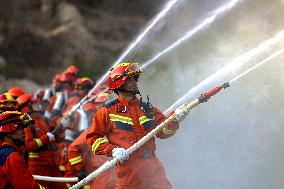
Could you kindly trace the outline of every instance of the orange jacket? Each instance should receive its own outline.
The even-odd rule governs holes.
[[[94,155],[93,153],[88,146],[86,142],[86,136],[89,131],[89,129],[87,129],[75,140],[70,144],[68,148],[69,166],[66,167],[66,173],[70,174],[69,176],[73,176],[77,176],[79,170],[83,169],[89,174],[96,170],[98,168],[102,165],[108,160],[106,156],[100,155]],[[90,183],[88,183],[92,186],[90,187],[95,189],[97,188],[104,189],[111,189],[115,188],[116,179],[115,170],[116,169],[109,169],[108,171],[96,178]],[[68,176],[68,175],[67,174],[64,176]],[[71,170],[67,170],[68,168]]]
[[[126,149],[130,147],[153,129],[159,124],[166,119],[166,118],[161,111],[154,107],[153,110],[154,115],[154,119],[150,119],[146,117],[144,112],[140,109],[140,101],[136,98],[129,102],[126,102],[124,98],[118,97],[119,98],[109,103],[98,111],[94,117],[92,124],[92,127],[86,137],[87,142],[95,154],[101,154],[109,156],[113,155],[112,154],[112,149],[116,147],[122,147]],[[158,138],[167,138],[173,135],[178,128],[178,122],[173,122],[168,125],[160,132],[157,135]],[[155,139],[154,137],[144,144],[140,149],[133,153],[140,156],[142,152],[146,149],[154,153],[156,148]]]
[[[33,127],[29,127],[25,129],[26,141],[26,148],[28,153],[29,151],[29,165],[41,165],[58,166],[59,162],[60,156],[57,149],[56,150],[56,145],[54,142],[50,142],[48,137],[46,134],[49,130],[50,129],[48,125],[44,119],[40,114],[36,113],[32,113],[31,116],[35,121],[35,125]]]
[[[0,148],[5,146],[9,147],[13,147],[16,151],[11,153],[7,158],[5,162],[1,167],[0,165],[0,188],[2,189],[6,188],[27,189],[44,189],[44,187],[37,183],[36,182],[31,174],[28,169],[23,157],[23,154],[19,148],[14,145],[10,143],[5,142],[0,145]]]
[[[69,145],[68,150],[68,155],[69,163],[70,163],[72,167],[74,167],[77,172],[83,168],[84,168],[84,163],[89,166],[88,167],[92,166],[90,164],[86,162],[86,160],[90,160],[92,159],[89,155],[91,154],[87,152],[89,150],[86,148],[84,148],[86,143],[85,137],[86,139],[86,134],[88,130],[86,130],[81,134]],[[88,154],[87,156],[86,158],[86,154]],[[84,159],[85,161],[83,161]]]

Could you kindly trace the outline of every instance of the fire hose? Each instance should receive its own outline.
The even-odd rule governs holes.
[[[53,177],[47,176],[33,175],[34,179],[37,180],[43,181],[58,182],[62,182],[66,183],[71,182],[78,182],[78,178],[76,177]]]
[[[158,133],[166,126],[170,123],[174,121],[177,121],[176,117],[179,116],[175,113],[174,113],[154,129],[142,138],[136,143],[126,150],[129,155],[135,151],[139,148]],[[188,112],[195,107],[201,103],[206,102],[214,95],[220,91],[222,89],[229,87],[229,82],[227,82],[222,85],[215,88],[211,90],[210,91],[200,95],[200,97],[199,97],[190,103],[181,106],[182,110],[180,113]],[[118,158],[115,158],[110,161],[105,162],[105,163],[96,170],[87,176],[87,177],[71,187],[68,189],[78,189],[98,176],[113,166],[118,162]]]

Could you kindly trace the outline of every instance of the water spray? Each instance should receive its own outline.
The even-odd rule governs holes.
[[[279,50],[263,60],[263,61],[260,62],[254,66],[242,73],[233,79],[229,82],[230,84],[236,81],[245,75],[261,66],[266,63],[273,59],[274,58],[282,54],[283,52],[284,54],[284,48],[283,48]]]
[[[234,7],[240,0],[233,0],[228,3],[225,4],[213,11],[213,14],[205,19],[198,25],[194,28],[185,33],[186,34],[171,45],[165,49],[160,52],[155,56],[142,65],[141,68],[143,69],[152,64],[156,60],[160,57],[173,49],[179,45],[186,40],[190,38],[199,31],[203,29],[214,21],[216,18],[218,16],[227,10],[228,10]]]
[[[136,39],[136,40],[131,43],[122,54],[118,59],[119,60],[115,61],[111,67],[114,67],[120,63],[128,54],[145,36],[158,22],[161,19],[165,16],[172,7],[176,4],[178,0],[170,0],[165,6],[162,10],[162,11],[157,14],[152,21],[146,28]],[[103,82],[107,79],[108,73],[107,71],[103,76],[96,84],[88,93],[84,98],[82,98],[78,104],[74,105],[70,112],[68,114],[69,117],[73,117],[72,116],[77,110],[80,106],[82,106],[87,99],[93,91],[97,89],[101,84]]]
[[[111,67],[111,68],[114,67],[120,63],[128,54],[138,43],[142,41],[142,40],[149,32],[158,22],[160,20],[165,17],[165,16],[169,11],[178,1],[179,0],[169,0],[168,2],[162,10],[157,14],[146,28],[126,49],[118,59],[119,60],[115,61]],[[107,79],[108,73],[107,71],[102,77],[96,84],[89,92],[79,103],[79,105],[75,105],[74,108],[74,112],[76,111],[94,90],[98,88],[101,84],[103,82]]]
[[[177,121],[176,116],[179,116],[175,113],[172,115],[164,121],[158,126],[142,138],[136,143],[129,148],[128,148],[126,153],[131,154],[138,149],[144,144],[158,133],[166,126],[170,123],[174,121]],[[77,189],[81,187],[95,178],[113,166],[117,163],[118,163],[118,160],[119,159],[115,158],[110,161],[108,161],[101,166],[96,170],[87,176],[87,177],[71,187],[68,189]],[[213,89],[201,95],[200,97],[189,104],[183,106],[183,111],[188,111],[196,106],[201,103],[206,102],[214,95],[218,93],[221,89],[227,88],[230,84],[226,83]]]
[[[223,89],[225,89],[231,85],[231,84],[252,71],[258,68],[264,64],[267,63],[274,58],[284,53],[284,48],[282,48],[254,66],[240,74],[229,82],[227,82],[217,87],[216,87],[209,91],[200,95],[197,99],[193,100],[191,103],[180,106],[183,107],[183,111],[187,111],[187,112],[195,107],[201,103],[207,102],[211,97],[218,93]],[[155,136],[158,132],[160,132],[162,128],[169,124],[170,122],[175,121],[175,116],[176,118],[177,114],[174,114],[171,116],[153,130],[132,146],[128,149],[127,150],[128,154],[130,154],[136,150],[140,147],[151,138]],[[117,163],[117,159],[115,157],[114,159],[105,163],[95,171],[83,180],[70,188],[73,189],[79,188],[113,166]],[[43,176],[33,175],[36,180],[39,180],[55,182],[76,182],[78,181],[77,177],[72,178],[52,177],[47,177]]]
[[[213,96],[220,92],[223,89],[225,89],[229,87],[231,83],[239,79],[250,72],[279,55],[283,53],[284,52],[284,48],[271,55],[253,67],[249,69],[230,81],[223,84],[214,88],[207,92],[202,94],[196,99],[191,102],[191,103],[180,106],[183,110],[179,113],[182,114],[185,112],[188,112],[195,107],[200,104],[206,102]],[[176,118],[179,114],[175,113],[169,117],[163,122],[149,133],[146,135],[136,143],[126,150],[129,155],[135,151],[139,148],[158,133],[166,126],[170,123],[177,120]],[[71,187],[70,189],[76,189],[81,187],[85,184],[89,182],[113,166],[118,162],[118,158],[115,158],[110,161],[108,161],[105,163],[100,167],[89,175],[87,177]]]
[[[184,95],[168,108],[163,114],[167,114],[180,104],[186,99],[194,92],[198,89],[214,80],[215,79],[219,76],[223,74],[228,73],[239,68],[259,54],[261,52],[265,50],[279,42],[279,41],[284,40],[284,30],[282,30],[282,31],[278,33],[273,37],[263,42],[256,47],[245,53],[235,58],[230,62],[224,66],[215,73],[205,79],[199,83],[199,84],[192,88]]]

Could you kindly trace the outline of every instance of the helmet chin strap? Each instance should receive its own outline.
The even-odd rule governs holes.
[[[141,94],[139,90],[138,89],[134,91],[128,91],[123,87],[122,87],[117,91],[121,91],[122,92],[131,94],[135,96],[136,94],[140,94],[141,97]]]

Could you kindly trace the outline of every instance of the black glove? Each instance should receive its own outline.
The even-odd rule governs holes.
[[[80,181],[87,177],[88,176],[87,172],[83,169],[81,169],[78,173],[78,181]]]

